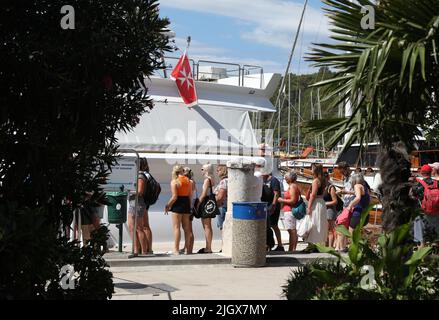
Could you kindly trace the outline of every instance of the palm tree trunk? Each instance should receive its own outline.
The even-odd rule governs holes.
[[[409,155],[407,149],[402,142],[390,147],[384,147],[381,152],[381,156],[379,160],[382,183],[381,187],[383,210],[383,231],[390,232],[400,225],[410,222],[414,218],[416,202],[409,195],[411,187],[409,180],[411,176]]]

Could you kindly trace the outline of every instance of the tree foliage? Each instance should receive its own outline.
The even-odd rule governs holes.
[[[98,1],[88,0],[74,0],[67,2],[75,9],[75,30],[65,30],[60,27],[62,1],[37,0],[29,1],[9,1],[3,1],[0,13],[0,54],[2,64],[0,78],[0,215],[10,217],[0,223],[0,258],[4,251],[14,247],[17,255],[23,254],[16,243],[6,242],[4,236],[12,228],[21,235],[33,234],[23,245],[31,245],[32,238],[46,237],[52,239],[61,227],[70,223],[73,210],[83,202],[86,192],[99,192],[99,186],[105,178],[109,166],[115,163],[117,154],[117,142],[114,136],[118,130],[127,131],[138,123],[140,115],[154,106],[143,83],[144,77],[150,76],[160,65],[163,52],[169,50],[168,39],[163,33],[169,22],[159,17],[158,2],[151,0]],[[28,219],[32,219],[32,213],[40,212],[39,224],[48,225],[46,234],[39,232],[38,226],[28,222],[25,229],[18,217],[23,210],[27,212]],[[33,254],[27,257],[29,263],[24,265],[24,272],[38,272],[34,259],[52,259],[55,253],[44,249],[39,257]],[[45,277],[29,278],[18,273],[19,267],[16,273],[9,275],[30,286],[40,285],[46,281]],[[8,268],[19,260],[1,261],[0,268]],[[11,287],[1,286],[2,294],[6,294]],[[64,250],[73,250],[70,246]]]
[[[329,127],[316,121],[309,123],[310,129],[320,132],[335,132],[329,144],[333,146],[349,132],[353,133],[347,143],[373,141],[376,135],[383,146],[390,147],[394,141],[402,141],[411,149],[415,136],[422,134],[418,129],[425,129],[429,122],[438,122],[439,106],[437,99],[437,89],[439,85],[439,55],[437,49],[439,41],[439,0],[385,0],[379,1],[361,0],[354,2],[347,0],[322,0],[329,6],[324,9],[329,14],[333,42],[324,44],[316,44],[308,58],[320,66],[329,67],[337,72],[332,79],[318,83],[326,92],[325,99],[337,98],[332,102],[334,107],[349,100],[352,107],[352,116],[346,119],[341,119]],[[363,29],[360,22],[364,16],[360,9],[366,5],[372,6],[375,10],[375,30]]]

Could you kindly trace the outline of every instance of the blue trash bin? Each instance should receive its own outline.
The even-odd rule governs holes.
[[[265,266],[266,262],[266,231],[267,209],[267,202],[233,202],[232,216],[233,218],[232,253],[232,265],[235,267],[258,267]]]

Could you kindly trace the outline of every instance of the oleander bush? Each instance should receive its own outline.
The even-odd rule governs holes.
[[[109,299],[113,291],[111,275],[102,257],[102,247],[106,230],[102,227],[87,247],[78,248],[77,242],[69,242],[64,236],[73,219],[73,212],[91,197],[91,202],[99,198],[110,167],[116,163],[118,155],[118,143],[115,137],[116,131],[130,131],[139,121],[140,116],[154,106],[143,80],[161,67],[163,54],[171,49],[166,32],[169,21],[159,17],[158,1],[152,0],[71,0],[67,2],[58,0],[4,0],[0,9],[0,53],[2,66],[0,75],[0,299],[52,299],[56,298],[95,299]],[[78,277],[75,289],[59,290],[60,272],[65,264],[73,264]],[[74,9],[75,28],[64,30],[59,23],[65,15],[59,12],[66,3]]]

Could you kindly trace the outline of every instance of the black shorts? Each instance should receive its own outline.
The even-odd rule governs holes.
[[[175,213],[188,214],[192,213],[191,212],[190,205],[190,200],[188,196],[178,196],[177,199],[172,206],[170,210],[171,211]]]
[[[273,214],[269,216],[269,220],[271,228],[273,226],[277,226],[278,224],[280,213],[280,206],[278,205],[276,205],[276,208]]]

